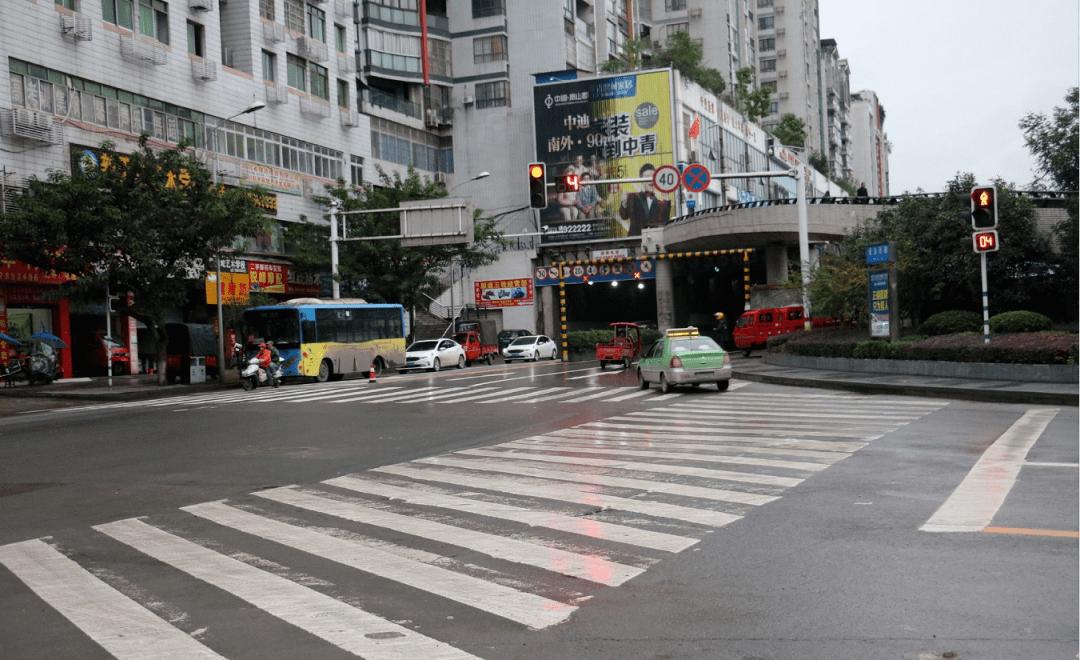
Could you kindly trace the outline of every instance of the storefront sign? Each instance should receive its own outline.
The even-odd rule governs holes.
[[[0,283],[52,284],[57,285],[77,279],[69,274],[52,271],[46,271],[16,260],[0,259]]]
[[[533,280],[529,278],[516,279],[474,282],[475,305],[480,308],[494,308],[524,306],[530,306],[534,305]]]
[[[245,163],[244,168],[244,173],[240,180],[243,185],[258,185],[274,191],[298,196],[302,196],[302,178],[300,174],[269,166],[250,163]]]

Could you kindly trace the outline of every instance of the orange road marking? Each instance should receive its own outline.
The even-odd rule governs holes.
[[[1047,530],[1004,527],[986,527],[981,532],[994,533],[1028,535],[1057,537],[1074,538],[1080,538],[1080,532],[1055,530]]]

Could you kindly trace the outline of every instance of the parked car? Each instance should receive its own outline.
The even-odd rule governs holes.
[[[644,390],[649,388],[650,383],[658,383],[662,392],[669,393],[675,385],[689,384],[696,387],[703,383],[715,383],[720,392],[728,389],[732,372],[730,356],[712,338],[700,335],[695,327],[668,329],[664,336],[651,346],[638,362],[638,377],[640,388]]]
[[[101,374],[107,373],[111,369],[112,375],[117,376],[130,373],[130,356],[127,347],[116,339],[105,335],[104,330],[77,334],[73,336],[73,360],[80,375]]]
[[[466,362],[465,350],[454,340],[444,338],[442,339],[416,341],[406,348],[404,365],[397,370],[403,374],[411,370],[425,369],[434,372],[440,371],[443,366],[455,365],[460,369],[464,369]]]
[[[498,346],[500,351],[501,351],[511,344],[514,340],[520,337],[524,337],[534,335],[531,331],[520,329],[505,329],[498,333]]]
[[[538,361],[542,356],[555,361],[558,357],[558,345],[549,337],[542,335],[532,335],[515,338],[502,352],[504,361],[509,363],[513,360],[525,360]]]

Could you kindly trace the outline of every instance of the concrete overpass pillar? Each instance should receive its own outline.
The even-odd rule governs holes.
[[[783,245],[768,245],[765,249],[766,272],[767,284],[780,284],[787,281],[788,273],[788,262],[787,247]]]
[[[542,286],[538,287],[540,296],[539,305],[537,310],[536,327],[536,332],[560,341],[560,333],[556,332],[558,325],[558,307],[556,297],[558,286]]]
[[[658,330],[662,333],[668,329],[674,327],[674,303],[672,269],[672,261],[668,259],[656,259],[655,277]]]

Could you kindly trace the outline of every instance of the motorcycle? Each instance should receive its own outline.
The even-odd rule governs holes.
[[[277,389],[281,384],[280,369],[277,365],[271,364],[269,368],[265,370],[259,367],[259,362],[256,357],[252,357],[248,362],[247,366],[241,371],[242,384],[245,391],[250,391],[260,386],[269,386]]]

